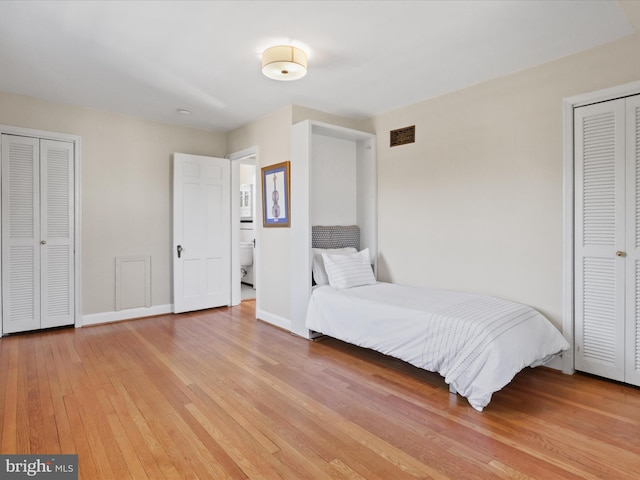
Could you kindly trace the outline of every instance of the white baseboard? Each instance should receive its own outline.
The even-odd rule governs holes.
[[[126,309],[118,311],[107,312],[85,315],[82,317],[84,326],[99,324],[145,317],[164,314],[173,313],[173,304],[145,307]]]
[[[291,330],[291,322],[290,320],[268,312],[261,309],[256,309],[256,316],[257,318],[273,325],[289,331]]]
[[[544,365],[546,367],[557,370],[562,371],[564,371],[563,367],[564,365],[562,356],[557,356]]]

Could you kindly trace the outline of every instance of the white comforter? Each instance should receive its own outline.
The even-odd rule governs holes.
[[[524,367],[541,365],[557,354],[569,348],[569,344],[554,326],[540,313],[528,306],[493,297],[419,287],[411,287],[386,283],[338,290],[327,285],[315,287],[308,308],[306,326],[311,330],[401,359],[421,368],[439,373],[479,412],[490,402],[493,393],[501,389]]]

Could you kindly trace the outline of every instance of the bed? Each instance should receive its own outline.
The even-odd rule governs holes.
[[[474,409],[481,411],[489,404],[492,394],[506,386],[521,369],[542,365],[569,348],[569,344],[547,318],[529,306],[495,297],[422,287],[414,287],[375,281],[373,276],[368,251],[355,248],[355,240],[343,232],[340,239],[327,242],[319,240],[313,226],[314,249],[313,268],[314,284],[307,311],[306,326],[309,330],[395,357],[416,366],[442,375],[452,391],[464,396]],[[325,268],[326,280],[316,273]]]

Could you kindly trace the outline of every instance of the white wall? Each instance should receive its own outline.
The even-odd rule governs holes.
[[[377,116],[361,124],[376,131],[378,143],[379,278],[394,282],[484,293],[508,298],[534,306],[560,327],[562,312],[563,181],[562,174],[562,98],[640,80],[640,37],[635,35],[613,43],[534,68]],[[389,148],[389,130],[416,124],[416,143]]]
[[[0,124],[82,136],[83,184],[82,240],[83,244],[83,315],[111,312],[115,309],[115,256],[151,255],[151,306],[168,305],[172,304],[171,281],[171,157],[173,152],[218,156],[226,154],[226,139],[224,134],[155,123],[95,110],[64,105],[16,95],[0,94]]]
[[[349,225],[357,223],[357,192],[355,188],[356,182],[356,142],[318,135],[314,135],[312,146],[312,155],[314,160],[311,164],[311,181],[310,220],[313,225]]]
[[[256,176],[255,172],[256,168],[252,165],[241,164],[239,165],[240,177],[239,182],[242,186],[242,184],[255,184]]]

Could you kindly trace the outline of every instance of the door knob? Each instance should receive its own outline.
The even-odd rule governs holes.
[[[622,257],[626,256],[626,253],[622,251],[617,251],[616,254],[617,256]]]
[[[47,244],[46,243],[46,240],[42,240],[41,243],[43,245]]]

